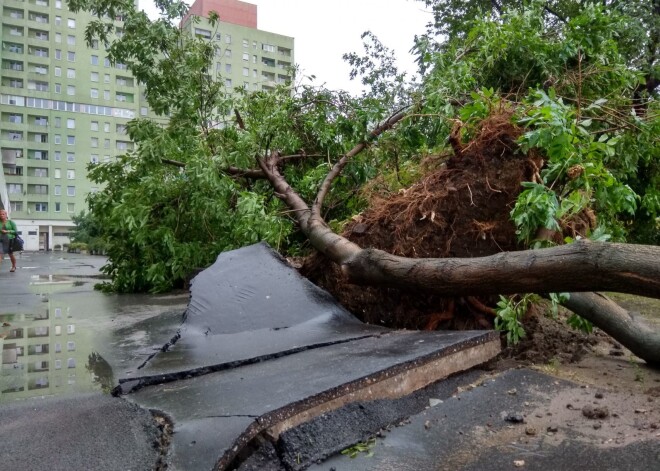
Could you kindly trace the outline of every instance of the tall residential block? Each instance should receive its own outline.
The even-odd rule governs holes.
[[[130,119],[150,114],[138,84],[123,64],[111,64],[98,44],[88,47],[84,38],[85,27],[92,17],[86,13],[72,14],[63,0],[3,0],[1,21],[0,144],[3,171],[0,175],[0,200],[18,226],[27,250],[61,250],[70,242],[68,234],[74,224],[70,217],[86,209],[85,197],[91,192],[99,190],[87,179],[87,164],[108,161],[134,147],[126,134],[126,124]],[[290,67],[294,64],[294,38],[257,30],[257,6],[236,0],[197,0],[180,26],[192,34],[217,42],[217,55],[214,63],[215,71],[228,88],[246,87],[250,90],[268,90],[291,81]],[[207,18],[210,11],[217,11],[220,21],[212,26]],[[115,19],[116,32],[121,35],[121,17]]]

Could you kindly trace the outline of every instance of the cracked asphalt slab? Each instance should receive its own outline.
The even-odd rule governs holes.
[[[276,435],[327,411],[357,400],[404,396],[440,378],[491,359],[500,351],[499,335],[489,331],[455,332],[428,332],[396,331],[361,323],[326,293],[301,276],[264,243],[220,254],[215,264],[192,279],[191,300],[184,323],[168,346],[147,362],[138,375],[120,379],[115,393],[145,408],[159,410],[172,419],[173,431],[168,464],[173,469],[189,469],[194,459],[195,469],[229,469],[242,459],[243,455],[265,436]]]

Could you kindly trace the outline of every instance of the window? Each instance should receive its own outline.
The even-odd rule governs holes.
[[[75,145],[75,136],[69,135],[67,137],[67,145]]]
[[[60,359],[56,359],[58,360],[55,360],[55,369],[61,369],[62,367],[62,361]]]
[[[19,71],[23,71],[23,62],[11,61],[10,60],[8,69],[10,70]]]
[[[91,140],[91,147],[94,148],[98,148],[99,143],[99,139],[96,137],[92,137]]]
[[[48,49],[44,48],[34,48],[33,53],[33,55],[39,57],[43,57],[47,58],[49,56]]]
[[[59,134],[55,134],[54,137],[54,144],[61,144],[61,135]],[[57,152],[58,153],[57,151],[55,155],[57,156]]]
[[[231,64],[227,63],[226,65],[225,63],[225,72],[229,74],[230,73],[231,73],[232,68]]]
[[[70,180],[76,179],[75,178],[75,170],[73,170],[69,169],[68,171],[67,169],[67,179]]]
[[[93,131],[98,131],[99,129],[99,122],[97,121],[91,121],[90,125],[90,129]]]
[[[35,212],[47,212],[48,210],[48,204],[44,202],[38,202],[36,203],[35,204]]]
[[[199,28],[195,28],[195,30],[194,31],[196,36],[201,37],[207,39],[211,39],[211,33],[210,31]]]
[[[230,34],[226,34],[225,37],[225,43],[230,44],[231,44],[232,40],[232,39]]]
[[[74,195],[75,197],[75,186],[67,186],[67,196],[73,197]]]
[[[61,169],[57,168],[55,169],[54,170],[54,178],[59,179],[61,178]],[[55,159],[58,160],[60,159]]]
[[[104,60],[104,67],[110,67],[111,64],[109,58],[106,57]]]
[[[10,183],[6,186],[8,186],[8,193],[11,194],[22,194],[23,191],[22,184],[18,184]]]
[[[73,51],[68,51],[67,54],[67,60],[71,62],[75,62],[75,52]]]
[[[55,52],[55,59],[57,60],[61,60],[62,56],[62,51],[60,49],[56,49]]]
[[[23,54],[23,45],[19,44],[11,43],[6,43],[7,45],[8,52],[19,54]]]
[[[62,0],[55,0],[55,6],[57,9],[61,9],[62,7]]]
[[[99,92],[97,88],[91,88],[90,90],[90,94],[91,98],[98,98],[99,94]]]
[[[76,27],[76,23],[75,19],[70,18],[67,20],[67,24],[68,28],[73,29],[77,28]]]
[[[104,74],[104,83],[110,83],[110,75],[108,74]]]
[[[245,67],[243,67],[242,71],[242,75],[246,77],[250,76],[249,75],[249,68]]]
[[[13,88],[23,88],[23,81],[20,79],[10,79],[9,84],[10,87]]]
[[[37,74],[42,75],[46,75],[48,72],[48,68],[47,66],[39,65],[35,65],[34,69],[34,73]]]
[[[98,163],[99,161],[99,155],[97,154],[91,154],[90,157],[90,162],[93,163]]]
[[[110,99],[110,91],[108,90],[104,90],[104,100],[106,100],[106,101]]]
[[[110,123],[108,122],[104,122],[104,132],[110,132]]]
[[[62,41],[62,34],[58,32],[59,33],[55,33],[55,42],[57,43],[61,43]]]
[[[67,162],[75,162],[75,154],[72,152],[67,152]]]
[[[76,44],[75,36],[73,35],[67,35],[67,44],[72,46]]]
[[[61,84],[57,83],[56,82],[54,89],[55,93],[60,94],[61,94]]]
[[[247,39],[243,39],[242,42],[243,47],[248,48],[249,46],[249,40]]]
[[[67,129],[75,129],[75,119],[71,118],[68,118],[67,121]]]
[[[226,58],[230,58],[232,57],[232,53],[231,49],[227,49],[229,48],[225,49],[224,55]]]
[[[243,61],[249,61],[250,56],[249,53],[243,53],[242,55]]]
[[[55,76],[59,76],[58,77],[62,75],[62,71],[61,67],[56,66],[54,69]]]
[[[57,161],[61,161],[61,151],[55,151],[54,154],[54,160]],[[59,169],[55,169],[55,178],[60,178],[60,171]]]
[[[13,36],[23,36],[23,28],[18,27],[14,26],[11,26],[9,29],[9,34]]]
[[[232,86],[232,80],[227,78],[226,80],[225,78],[225,85],[227,88],[231,88]]]
[[[57,15],[55,17],[55,25],[60,26],[61,24],[62,19],[61,16]]]
[[[258,72],[257,69],[253,69],[252,72],[252,77],[255,78],[258,76]]]
[[[23,211],[23,202],[21,201],[11,201],[10,204],[11,211],[16,211],[18,212]]]
[[[95,50],[98,50],[99,48],[99,43],[98,39],[93,39],[92,41],[91,48]],[[97,65],[96,63],[95,65]],[[98,60],[98,57],[97,58]]]
[[[60,128],[61,126],[61,117],[55,117],[54,120],[54,124],[55,128]]]
[[[148,112],[148,111],[147,107],[141,107],[140,110],[140,115],[143,116],[147,116]]]
[[[73,203],[67,203],[67,212],[70,213],[74,213],[75,211],[75,204]]]
[[[75,96],[75,86],[73,85],[68,85],[67,88],[67,95],[73,96],[74,94]]]
[[[76,78],[76,73],[75,69],[68,68],[67,71],[67,78]]]
[[[266,52],[275,52],[275,46],[267,44],[262,44],[262,50]]]
[[[76,366],[76,360],[73,358],[68,358],[67,361],[67,368],[75,368]]]
[[[108,149],[109,147],[110,149],[110,139],[104,139],[104,148]]]
[[[61,204],[60,202],[56,202],[55,205],[55,212],[61,212]]]
[[[257,62],[257,55],[253,55],[252,57],[252,61],[255,65]]]
[[[98,65],[99,63],[99,59],[98,55],[91,55],[91,65]]]
[[[42,126],[47,126],[48,124],[48,118],[44,116],[36,116],[34,121],[35,125]]]
[[[74,351],[75,349],[75,342],[71,341],[68,341],[67,344],[67,351]]]
[[[21,124],[23,119],[23,115],[21,114],[13,114],[13,113],[9,115],[9,122],[16,124]]]
[[[56,196],[60,196],[61,194],[61,185],[54,185],[53,190],[54,188],[54,195]]]

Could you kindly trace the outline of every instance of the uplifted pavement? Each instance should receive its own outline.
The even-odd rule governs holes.
[[[248,449],[261,440],[274,439],[281,433],[324,413],[352,402],[405,396],[433,382],[490,360],[500,351],[499,335],[490,331],[450,332],[397,331],[361,323],[330,296],[304,278],[265,244],[258,244],[219,255],[215,264],[194,278],[185,322],[168,347],[147,362],[136,375],[121,380],[115,392],[147,409],[160,411],[170,418],[173,428],[169,452],[169,465],[174,469],[228,469],[236,465]]]

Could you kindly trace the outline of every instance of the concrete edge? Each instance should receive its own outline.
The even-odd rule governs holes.
[[[459,372],[467,370],[491,360],[501,352],[501,344],[498,332],[491,331],[479,339],[467,341],[450,349],[449,353],[444,349],[413,361],[397,365],[382,371],[336,387],[324,392],[270,412],[256,419],[235,441],[214,466],[214,470],[223,471],[227,469],[251,441],[261,434],[265,434],[269,440],[276,440],[281,433],[321,415],[356,401],[369,401],[379,399],[396,399],[412,393],[432,383]]]

